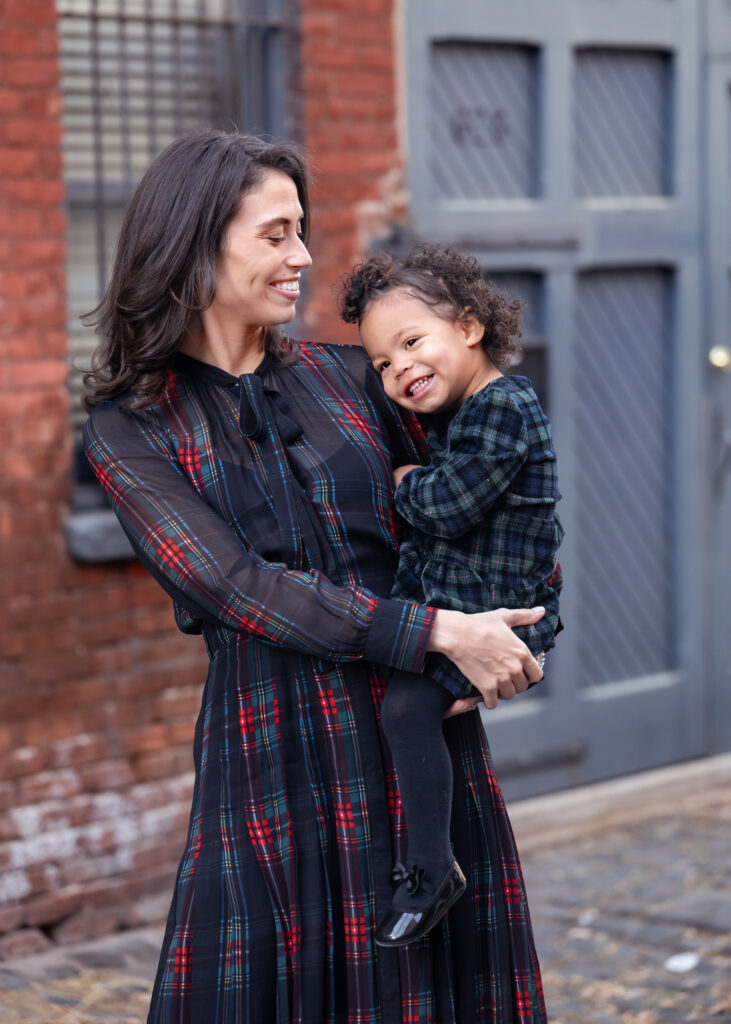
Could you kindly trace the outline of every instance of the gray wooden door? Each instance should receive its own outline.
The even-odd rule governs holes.
[[[724,167],[711,170],[707,133],[707,4],[683,0],[407,0],[404,30],[409,177],[413,235],[466,247],[478,255],[490,277],[528,301],[525,369],[545,396],[557,446],[566,539],[560,555],[567,581],[562,608],[566,626],[539,688],[483,717],[506,793],[516,797],[698,756],[711,747],[709,695],[714,686],[709,648],[708,561],[703,543],[711,511],[708,432],[707,314],[708,220],[713,214],[704,198],[707,183],[718,173],[726,216],[730,147],[712,157]],[[723,269],[715,274],[718,310],[713,330],[725,329],[731,297],[728,223],[723,223]],[[729,94],[725,84],[717,101],[728,148]],[[727,30],[731,9],[719,1],[715,14]],[[711,643],[730,630],[718,620]]]
[[[731,750],[731,566],[731,10],[726,0],[706,0],[704,44],[707,57],[704,82],[704,109],[706,113],[704,145],[707,164],[703,191],[704,217],[707,233],[706,261],[703,270],[702,302],[705,312],[702,350],[706,389],[705,401],[707,426],[706,443],[709,481],[704,512],[708,541],[704,577],[710,582],[705,641],[706,671],[713,685],[707,688],[704,705],[706,728],[712,750]]]

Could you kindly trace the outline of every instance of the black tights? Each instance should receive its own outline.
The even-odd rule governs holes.
[[[403,803],[408,835],[407,867],[415,864],[426,869],[425,878],[433,885],[440,882],[452,863],[450,828],[452,796],[452,764],[443,731],[443,715],[456,698],[430,677],[395,671],[390,677],[382,707],[382,725],[391,750]]]

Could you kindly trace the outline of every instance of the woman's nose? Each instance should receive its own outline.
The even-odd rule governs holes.
[[[301,268],[309,267],[312,263],[312,258],[303,240],[298,236],[294,239],[293,244],[287,257],[287,261],[289,265]]]

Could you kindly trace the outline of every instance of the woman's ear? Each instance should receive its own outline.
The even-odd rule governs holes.
[[[485,327],[469,310],[465,310],[463,315],[458,322],[460,328],[463,333],[467,346],[472,347],[481,343],[485,332]]]

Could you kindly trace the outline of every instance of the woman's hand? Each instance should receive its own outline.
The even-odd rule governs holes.
[[[393,472],[394,482],[394,487],[397,487],[405,475],[409,472],[415,469],[424,468],[414,464],[409,464],[395,468]]]
[[[497,609],[493,611],[471,614],[448,610],[438,610],[432,628],[427,650],[445,654],[482,694],[482,701],[488,709],[496,707],[499,699],[512,699],[517,693],[524,692],[531,683],[539,681],[544,674],[526,646],[512,631],[513,627],[535,623],[544,615],[544,609],[539,607],[531,609]],[[453,705],[448,713],[458,713],[467,708]],[[475,702],[473,697],[468,703],[472,707]]]

